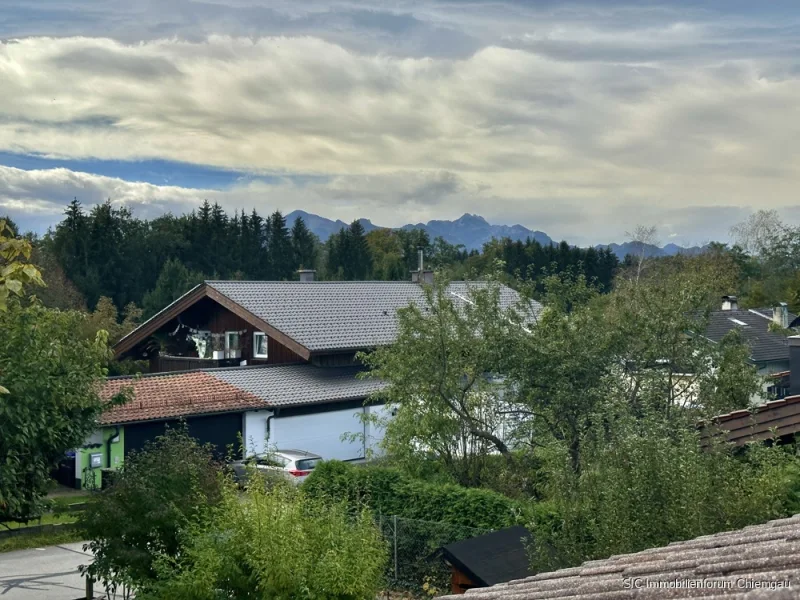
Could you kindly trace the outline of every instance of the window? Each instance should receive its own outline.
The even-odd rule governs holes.
[[[262,332],[255,332],[253,339],[253,358],[268,358],[268,340],[266,334]]]
[[[225,333],[225,352],[226,358],[240,358],[240,349],[239,332],[235,331],[229,331]]]

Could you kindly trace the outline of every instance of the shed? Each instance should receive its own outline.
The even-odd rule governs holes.
[[[442,555],[451,567],[451,593],[462,594],[468,589],[492,586],[497,584],[532,576],[527,550],[531,534],[525,527],[515,526],[476,537],[452,543],[442,548]]]

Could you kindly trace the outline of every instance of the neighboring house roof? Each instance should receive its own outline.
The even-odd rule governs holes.
[[[589,561],[578,567],[559,570],[485,588],[474,588],[462,596],[445,596],[451,600],[515,600],[565,598],[577,600],[590,599],[661,598],[682,599],[699,596],[712,597],[724,596],[752,600],[764,598],[795,598],[800,581],[800,514],[793,517],[733,531],[705,536],[631,554],[613,556],[608,559]],[[783,588],[766,589],[762,586],[783,583]],[[676,587],[675,581],[684,583],[683,587]],[[791,589],[786,589],[786,581],[791,583]]]
[[[128,388],[132,388],[133,398],[128,403],[114,407],[102,415],[100,423],[108,425],[175,418],[183,416],[252,410],[364,399],[386,385],[380,379],[357,379],[358,367],[324,368],[306,364],[294,365],[273,365],[212,369],[131,377],[109,378],[103,385],[101,396],[106,400]]]
[[[100,394],[103,399],[109,400],[124,390],[132,390],[132,399],[124,404],[115,406],[103,413],[100,419],[101,424],[110,425],[153,420],[160,420],[194,415],[241,411],[241,410],[263,408],[264,402],[258,397],[202,371],[195,371],[184,373],[173,373],[133,378],[129,377],[108,379],[104,383]]]
[[[532,575],[526,546],[531,535],[527,529],[521,526],[517,526],[456,542],[442,547],[442,553],[445,559],[476,583],[485,586],[489,586]]]
[[[420,305],[424,302],[424,290],[419,284],[407,282],[272,282],[207,281],[210,286],[313,352],[333,350],[371,348],[392,343],[397,335],[397,310],[413,303]],[[486,287],[485,283],[452,282],[447,289],[458,303],[469,296],[470,288]],[[519,301],[518,293],[504,285],[501,289],[500,302],[506,308]]]
[[[756,363],[787,361],[789,356],[787,336],[769,330],[772,319],[772,309],[752,309],[750,310],[726,310],[714,311],[710,314],[705,336],[715,342],[719,342],[731,331],[735,329],[739,331],[743,339],[751,349],[751,360]],[[790,313],[789,318],[791,324],[797,317]]]
[[[397,310],[413,303],[420,305],[424,302],[424,290],[419,284],[408,282],[284,282],[262,281],[207,281],[187,293],[115,344],[117,355],[127,352],[194,303],[205,297],[209,297],[275,338],[307,360],[311,354],[372,348],[392,343],[397,335]],[[456,303],[466,303],[471,289],[485,287],[487,282],[452,282],[448,289]],[[521,299],[517,292],[506,286],[500,286],[500,300],[503,307],[509,308]],[[534,302],[531,307],[534,318],[542,306]]]
[[[703,436],[708,437],[724,432],[727,441],[741,446],[749,442],[791,435],[800,432],[800,396],[796,395],[777,400],[771,401],[754,407],[750,410],[744,409],[713,417],[709,425],[703,427]]]
[[[285,407],[363,399],[384,388],[386,384],[381,380],[373,378],[361,379],[356,377],[363,369],[359,367],[320,367],[305,365],[281,365],[247,368],[237,368],[209,371],[209,375],[259,397],[268,407]]]

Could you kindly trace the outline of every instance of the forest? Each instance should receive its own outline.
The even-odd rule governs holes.
[[[323,243],[307,227],[301,218],[289,224],[278,210],[265,217],[256,211],[227,213],[217,204],[204,203],[191,213],[178,216],[166,214],[151,220],[137,219],[129,209],[106,202],[85,210],[77,199],[68,204],[62,221],[40,238],[29,234],[34,246],[33,262],[40,266],[47,286],[38,293],[45,306],[96,310],[99,305],[109,309],[107,297],[119,313],[135,314],[139,308],[146,319],[203,279],[293,280],[299,268],[316,269],[318,280],[410,280],[409,272],[417,267],[417,249],[424,249],[426,268],[445,270],[452,279],[475,278],[501,270],[511,281],[515,275],[534,283],[550,272],[574,271],[608,290],[620,261],[609,251],[572,247],[565,242],[549,247],[534,241],[493,240],[479,252],[452,245],[441,238],[430,239],[425,231],[380,229],[366,233],[357,220]]]

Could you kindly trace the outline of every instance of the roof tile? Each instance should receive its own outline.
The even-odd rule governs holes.
[[[445,596],[451,600],[523,600],[563,598],[578,600],[595,600],[632,598],[649,599],[723,598],[745,600],[759,600],[763,598],[796,598],[800,589],[800,514],[793,517],[733,531],[704,536],[633,554],[614,556],[608,559],[588,561],[581,566],[539,575],[493,587],[471,589],[463,596]],[[791,589],[760,589],[757,585],[782,584],[791,584]],[[675,581],[686,582],[693,581],[699,587],[675,586]],[[631,585],[632,578],[637,578],[643,587]]]
[[[198,414],[229,412],[250,408],[264,407],[264,401],[248,391],[243,390],[201,371],[196,372],[168,374],[135,378],[110,379],[105,382],[100,394],[103,399],[109,400],[114,396],[125,390],[130,390],[133,396],[127,403],[113,407],[101,415],[100,422],[107,425],[141,421],[165,419]]]

